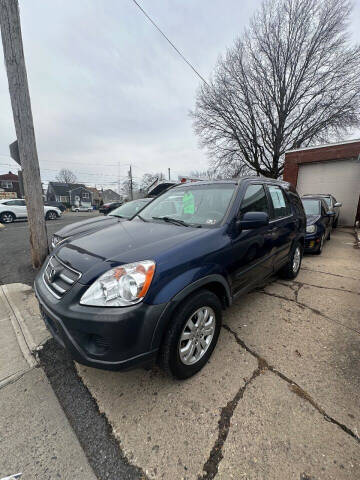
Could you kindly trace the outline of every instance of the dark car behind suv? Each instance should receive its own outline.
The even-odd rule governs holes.
[[[236,180],[192,183],[175,186],[156,198],[130,221],[116,223],[103,230],[98,230],[59,245],[45,262],[35,281],[35,289],[44,320],[55,338],[70,351],[74,359],[84,364],[107,369],[125,369],[157,361],[167,371],[178,378],[186,378],[198,372],[206,363],[215,347],[220,331],[223,309],[231,304],[235,297],[250,290],[278,270],[284,278],[295,278],[300,268],[303,251],[306,221],[302,204],[295,190],[288,183],[257,177],[247,177]]]
[[[113,210],[121,206],[122,204],[122,202],[109,202],[111,203],[106,203],[102,205],[99,209],[99,212],[104,214],[105,216]]]

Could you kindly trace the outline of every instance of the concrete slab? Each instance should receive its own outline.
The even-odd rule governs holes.
[[[13,284],[9,284],[5,286],[8,301],[11,307],[18,316],[20,316],[22,321],[29,333],[33,341],[35,348],[45,343],[51,336],[45,325],[40,313],[38,303],[35,297],[32,287],[21,283],[15,283]]]
[[[147,371],[134,371],[122,373],[105,372],[78,365],[78,372],[96,400],[101,412],[105,413],[126,456],[134,464],[142,468],[150,478],[163,479],[196,479],[200,475],[218,434],[218,424],[221,407],[226,405],[250,376],[257,365],[257,361],[237,344],[231,334],[223,329],[216,349],[209,363],[198,375],[184,382],[173,381],[159,370]]]
[[[0,385],[9,381],[17,375],[21,375],[25,371],[29,369],[29,365],[23,355],[17,340],[16,334],[11,321],[11,317],[12,313],[8,303],[3,295],[0,294],[0,329],[1,333],[0,338]]]
[[[35,368],[25,374],[15,382],[0,389],[0,402],[1,406],[0,425],[0,478],[23,471],[23,478],[27,480],[53,480],[57,478],[67,480],[79,479],[96,480],[94,473],[89,466],[86,458],[56,398],[42,369]]]
[[[229,435],[223,451],[224,457],[220,464],[217,479],[256,480],[354,480],[360,477],[359,443],[334,424],[327,421],[314,407],[291,391],[287,383],[268,371],[254,380],[247,388],[232,417]]]
[[[316,314],[312,311],[286,299],[282,299],[261,293],[252,293],[242,299],[227,312],[225,322],[244,342],[271,365],[304,388],[328,413],[339,421],[360,432],[360,414],[359,410],[360,394],[360,359],[358,353],[360,349],[360,336],[353,332]]]

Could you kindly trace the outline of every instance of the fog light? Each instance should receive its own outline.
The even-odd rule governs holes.
[[[315,243],[315,242],[313,239],[312,242],[311,240],[309,244],[310,248],[313,248]]]

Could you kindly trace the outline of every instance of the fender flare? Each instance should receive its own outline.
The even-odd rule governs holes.
[[[229,284],[223,276],[219,274],[211,274],[200,279],[186,286],[171,299],[166,306],[158,320],[153,333],[151,344],[151,349],[156,349],[160,347],[164,332],[171,319],[172,315],[176,309],[183,300],[194,292],[207,285],[216,283],[222,286],[225,292],[227,306],[230,306],[232,302],[232,297]]]

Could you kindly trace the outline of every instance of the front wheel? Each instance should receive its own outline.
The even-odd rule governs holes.
[[[300,269],[303,253],[303,248],[301,244],[297,242],[293,247],[290,254],[289,259],[286,265],[281,269],[279,273],[282,278],[289,279],[293,279],[297,276]]]
[[[55,220],[57,217],[57,213],[54,211],[48,211],[46,214],[46,220]]]
[[[14,222],[16,217],[15,216],[13,213],[9,212],[5,212],[0,215],[0,222],[5,224]]]
[[[171,326],[166,334],[160,351],[159,360],[160,366],[171,375],[179,379],[185,379],[190,377],[200,371],[207,362],[211,355],[217,343],[220,331],[222,319],[222,308],[219,298],[213,293],[207,290],[201,290],[183,301],[171,322]]]
[[[322,252],[323,247],[325,239],[325,234],[322,234],[319,245],[317,249],[314,253],[317,255],[320,255]]]

